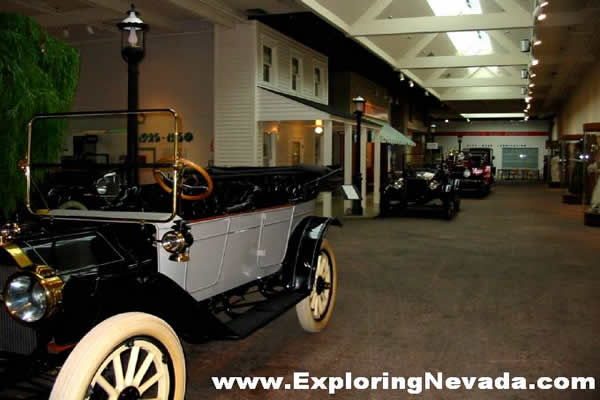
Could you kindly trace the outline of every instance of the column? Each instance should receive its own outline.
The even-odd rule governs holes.
[[[269,162],[269,166],[273,167],[277,166],[277,139],[278,131],[274,132],[273,132],[269,135],[270,145],[271,156]]]
[[[362,179],[361,192],[363,213],[364,216],[366,212],[367,202],[367,178],[366,174],[367,148],[367,128],[362,128],[361,126],[360,143],[361,150],[360,155],[361,156],[360,163],[360,168]]]
[[[321,145],[322,161],[323,165],[327,166],[333,163],[332,159],[333,153],[333,121],[329,120],[324,120],[324,133],[322,139]],[[323,216],[328,217],[332,217],[332,192],[322,192],[323,210]]]
[[[380,197],[381,175],[381,141],[380,132],[379,130],[375,132],[374,145],[374,202],[377,210],[377,206],[380,202]]]
[[[344,126],[344,185],[352,185],[352,143],[353,127],[351,123],[345,123]],[[352,201],[344,200],[344,213],[347,214],[346,211],[352,209]]]

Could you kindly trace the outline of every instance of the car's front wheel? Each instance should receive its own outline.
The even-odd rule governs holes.
[[[68,357],[58,376],[49,400],[140,399],[184,400],[186,375],[184,354],[179,340],[172,328],[163,320],[145,313],[134,312],[116,315],[100,323],[84,336]]]
[[[331,317],[335,303],[337,292],[337,266],[332,246],[327,240],[323,240],[317,263],[315,278],[312,291],[309,296],[296,305],[296,311],[300,324],[305,331],[314,333],[322,331],[327,325]]]

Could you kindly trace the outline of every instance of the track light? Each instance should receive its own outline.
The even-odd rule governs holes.
[[[425,96],[428,97],[429,95],[429,93],[426,89],[425,91]]]
[[[531,88],[535,87],[535,84],[534,83],[530,83],[529,86]]]
[[[533,66],[537,66],[539,64],[539,60],[534,58],[531,62],[532,67]]]
[[[449,123],[449,120],[447,119],[445,119],[445,123]]]
[[[522,39],[520,42],[520,46],[521,52],[528,52],[530,51],[531,43],[529,39]]]
[[[402,71],[401,73],[400,71],[399,75],[399,79],[400,81],[404,81],[405,80],[405,76]]]
[[[526,95],[527,93],[527,89],[526,87],[522,87],[521,89],[521,93],[522,95]]]
[[[546,19],[547,17],[548,16],[544,13],[543,13],[539,15],[538,15],[537,19],[538,21],[542,21]]]
[[[532,78],[534,78],[538,75],[535,73],[531,73],[530,76]]]
[[[539,7],[542,8],[548,5],[550,3],[547,1],[543,1],[540,5]]]
[[[91,25],[87,25],[86,28],[87,32],[91,35],[94,35],[95,33],[94,29]]]
[[[412,89],[414,87],[414,83],[411,79],[411,81],[409,81],[409,85]]]
[[[527,114],[524,118],[524,121],[528,121],[529,120],[529,116]]]
[[[521,79],[527,79],[529,77],[529,73],[527,69],[521,69]]]
[[[541,40],[534,37],[533,44],[534,48],[536,46],[538,46],[542,44],[542,41]]]

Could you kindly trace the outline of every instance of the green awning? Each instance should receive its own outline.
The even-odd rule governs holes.
[[[414,147],[416,145],[411,139],[400,132],[387,123],[384,123],[380,131],[381,142],[390,144],[395,145],[402,145]]]

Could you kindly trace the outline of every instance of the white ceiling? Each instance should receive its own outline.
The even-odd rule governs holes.
[[[597,20],[600,9],[600,0],[551,0],[543,10],[549,17],[544,21],[537,21],[534,15],[536,0],[480,0],[483,14],[451,17],[437,17],[426,0],[298,0],[314,12],[356,40],[442,100],[461,111],[461,103],[472,109],[475,101],[483,101],[490,108],[495,100],[505,110],[510,101],[514,112],[522,111],[525,105],[522,90],[530,82],[521,78],[521,69],[528,68],[534,56],[540,60],[540,65],[531,69],[538,75],[532,81],[536,86],[533,90],[533,115],[546,116],[556,111],[573,86],[577,84],[583,73],[597,58],[598,51],[591,51],[598,38]],[[459,55],[448,35],[448,31],[474,31],[487,32],[491,39],[493,51],[491,55],[475,56]],[[534,49],[532,53],[521,53],[519,44],[521,39],[531,39],[534,34],[544,42]]]
[[[262,10],[268,14],[287,13],[311,10],[348,35],[460,112],[469,112],[475,109],[494,112],[494,104],[500,105],[503,112],[519,112],[525,107],[521,90],[529,82],[520,78],[520,70],[528,66],[531,55],[519,51],[519,40],[532,37],[532,32],[544,42],[533,50],[541,65],[535,67],[533,114],[544,116],[553,113],[585,73],[597,61],[600,48],[600,25],[596,22],[600,14],[600,0],[548,0],[550,4],[544,9],[548,16],[544,22],[536,22],[533,16],[534,0],[480,0],[483,15],[451,17],[436,17],[425,0],[138,0],[134,2],[154,33],[192,31],[203,26],[208,22],[231,26]],[[130,2],[125,0],[1,0],[0,12],[19,12],[33,17],[54,34],[72,42],[114,37],[117,33],[115,24],[123,18]],[[460,56],[446,33],[450,30],[457,31],[473,30],[489,32],[494,54],[481,56]]]

